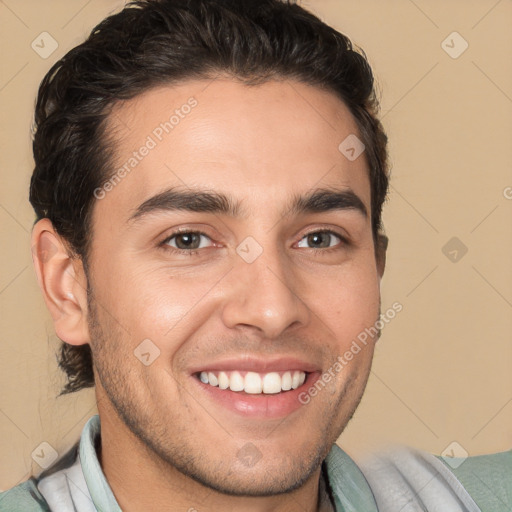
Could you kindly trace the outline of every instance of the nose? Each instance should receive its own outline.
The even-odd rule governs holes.
[[[222,311],[222,318],[225,325],[230,328],[250,328],[258,332],[260,336],[269,339],[275,339],[288,329],[296,328],[309,322],[311,312],[301,297],[300,281],[290,266],[277,252],[271,253],[266,249],[254,262],[248,263],[241,258],[236,257],[235,267],[230,273],[229,283],[223,283],[228,286]]]

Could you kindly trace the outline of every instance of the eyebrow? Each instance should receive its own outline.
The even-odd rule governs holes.
[[[222,193],[203,190],[180,190],[176,188],[170,188],[146,200],[136,208],[135,212],[129,217],[128,222],[140,221],[151,214],[173,211],[182,211],[221,214],[236,218],[242,216],[246,217],[248,213],[241,203]],[[367,209],[362,200],[351,189],[343,190],[327,188],[328,189],[316,189],[304,195],[293,195],[288,206],[282,214],[295,215],[310,213],[320,213],[341,210],[355,210],[366,218],[368,214]]]

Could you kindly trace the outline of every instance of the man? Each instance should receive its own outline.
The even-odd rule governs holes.
[[[388,186],[386,137],[377,118],[372,73],[363,55],[353,50],[349,40],[297,5],[274,0],[149,0],[135,3],[103,21],[83,44],[72,50],[51,69],[41,84],[36,107],[34,146],[35,167],[29,197],[38,217],[32,234],[37,277],[62,345],[59,363],[69,378],[64,393],[95,385],[99,415],[89,419],[77,446],[52,468],[0,497],[0,510],[105,511],[205,511],[378,510],[374,495],[361,471],[335,443],[357,407],[368,378],[380,314],[380,280],[384,271],[386,239],[382,233],[381,212]]]

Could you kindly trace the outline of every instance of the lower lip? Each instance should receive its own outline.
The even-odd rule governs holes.
[[[298,389],[272,394],[248,394],[244,392],[235,392],[228,389],[222,390],[218,387],[211,386],[202,382],[196,377],[192,375],[192,378],[204,393],[217,403],[245,417],[266,418],[281,418],[289,415],[303,406],[298,397],[306,390],[313,385],[315,381],[319,378],[320,374],[316,372],[307,374],[305,382]]]

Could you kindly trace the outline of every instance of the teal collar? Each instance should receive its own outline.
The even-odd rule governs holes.
[[[106,479],[99,462],[96,451],[96,445],[100,438],[100,420],[98,415],[90,418],[86,424],[82,432],[80,441],[79,452],[80,460],[85,480],[93,502],[99,512],[122,512]]]

